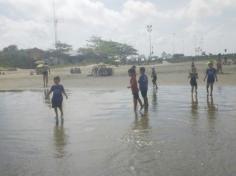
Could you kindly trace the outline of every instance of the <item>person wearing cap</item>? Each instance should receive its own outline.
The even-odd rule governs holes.
[[[207,83],[206,87],[207,91],[207,96],[209,96],[209,86],[210,88],[210,96],[212,96],[213,92],[213,88],[215,81],[218,81],[217,74],[217,70],[212,66],[214,66],[213,61],[209,61],[211,62],[208,62],[208,69],[206,70],[206,74],[204,79],[204,83],[205,82],[207,78]]]

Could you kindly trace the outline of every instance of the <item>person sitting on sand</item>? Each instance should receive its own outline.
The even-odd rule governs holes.
[[[207,77],[207,87],[206,85],[207,91],[207,96],[209,96],[209,86],[210,88],[210,96],[212,96],[214,83],[216,81],[218,81],[217,75],[217,71],[216,70],[213,66],[213,61],[210,61],[208,64],[208,69],[206,70],[206,74],[204,80],[205,83]]]
[[[134,110],[136,113],[137,109],[137,104],[139,101],[140,107],[140,112],[143,108],[143,105],[141,100],[139,96],[139,92],[138,85],[137,83],[135,70],[131,68],[132,69],[129,69],[128,73],[131,78],[130,81],[130,86],[128,86],[129,89],[130,87],[133,95]]]
[[[52,102],[52,108],[54,108],[56,116],[56,124],[58,124],[58,109],[56,108],[59,108],[61,115],[61,123],[63,124],[64,121],[63,116],[63,109],[62,105],[63,99],[63,93],[67,99],[68,98],[67,94],[65,92],[63,85],[60,84],[60,78],[61,77],[57,76],[55,77],[54,78],[54,84],[51,88],[48,94],[48,96],[52,93],[53,93]]]
[[[43,78],[44,87],[47,87],[48,85],[48,76],[50,72],[50,69],[47,63],[45,63],[45,65],[43,67],[43,72],[42,70]]]
[[[192,96],[193,94],[195,89],[195,93],[197,96],[197,90],[198,86],[197,83],[198,75],[197,70],[194,64],[192,64],[191,72],[189,73],[189,77],[188,77],[190,80],[190,84],[192,89],[191,90]]]
[[[140,74],[141,74],[138,83],[139,81],[139,88],[141,92],[141,94],[144,100],[144,105],[146,109],[148,106],[148,100],[147,96],[148,86],[148,78],[146,74],[145,73],[145,69],[146,68],[142,67],[140,69]]]
[[[156,90],[158,89],[157,82],[157,74],[155,68],[156,67],[152,67],[152,74],[151,74],[153,86]]]

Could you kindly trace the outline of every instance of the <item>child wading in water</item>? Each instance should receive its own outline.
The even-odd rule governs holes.
[[[61,77],[57,76],[55,77],[54,78],[54,84],[51,88],[48,94],[48,96],[52,93],[53,93],[52,100],[52,108],[54,108],[56,116],[56,124],[58,124],[58,109],[60,110],[61,116],[61,123],[63,124],[64,121],[63,116],[63,109],[62,105],[63,99],[63,93],[67,99],[68,98],[67,94],[65,92],[63,85],[60,84],[60,78]]]
[[[218,81],[217,75],[217,71],[216,70],[213,66],[213,62],[212,61],[208,63],[208,69],[206,71],[206,75],[204,79],[204,81],[205,81],[207,77],[207,88],[206,86],[207,90],[207,96],[209,96],[209,86],[210,88],[210,96],[212,96],[214,83],[216,81]]]
[[[153,87],[157,90],[158,89],[157,82],[157,75],[156,71],[154,67],[152,67],[152,73],[151,78],[152,76]]]
[[[145,68],[143,67],[140,68],[140,73],[141,75],[138,82],[139,82],[139,86],[141,93],[142,96],[144,100],[144,105],[146,109],[148,106],[148,100],[147,96],[148,86],[148,78],[146,74],[145,73]]]
[[[139,92],[138,85],[137,83],[135,70],[132,68],[130,69],[129,69],[128,73],[131,78],[130,81],[130,86],[127,87],[130,88],[131,88],[133,96],[134,110],[136,113],[137,109],[137,104],[139,101],[140,107],[140,112],[143,108],[143,105],[141,99],[139,97]]]
[[[195,89],[195,93],[197,96],[197,90],[198,86],[197,83],[198,75],[197,70],[193,62],[192,66],[191,71],[189,74],[190,84],[192,89],[191,90],[192,96],[194,92]]]

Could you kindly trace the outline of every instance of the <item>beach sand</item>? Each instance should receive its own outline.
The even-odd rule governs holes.
[[[58,68],[52,69],[49,79],[49,85],[53,84],[53,77],[57,75],[61,76],[62,84],[67,88],[84,88],[88,87],[99,88],[111,88],[116,89],[126,88],[129,83],[129,79],[127,74],[127,70],[132,66],[124,66],[114,67],[114,76],[108,77],[91,77],[87,76],[91,71],[92,66],[81,66],[82,74],[78,75],[74,75],[70,74],[70,67]],[[31,70],[22,70],[18,69],[18,71],[5,72],[7,75],[0,75],[0,90],[20,90],[39,89],[43,87],[42,80],[42,75],[35,75],[31,76],[30,73]],[[189,85],[188,74],[190,68],[191,62],[184,62],[186,63],[170,64],[166,64],[156,65],[158,76],[158,82],[159,86],[166,85]],[[224,66],[223,68],[224,74],[219,75],[219,81],[216,85],[223,86],[236,86],[236,65],[231,65],[229,66]],[[203,80],[205,71],[207,67],[206,62],[197,62],[196,65],[198,69],[199,77],[198,83],[200,86],[204,84]],[[149,79],[151,85],[151,65],[146,66],[146,68]]]

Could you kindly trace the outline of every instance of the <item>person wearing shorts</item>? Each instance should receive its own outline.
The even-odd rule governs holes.
[[[148,78],[146,74],[145,73],[145,68],[143,67],[140,68],[140,74],[142,75],[140,75],[138,83],[139,83],[139,88],[141,92],[141,94],[144,100],[144,105],[146,109],[148,106],[148,100],[147,96],[148,86]]]
[[[67,94],[65,92],[63,85],[59,84],[60,82],[60,77],[58,76],[57,75],[54,79],[54,84],[51,88],[48,94],[48,96],[52,93],[53,93],[52,100],[52,108],[54,109],[56,116],[56,124],[58,124],[58,109],[60,110],[61,114],[61,121],[62,125],[64,121],[63,114],[63,107],[62,109],[63,95],[65,95],[67,99],[68,98]]]
[[[151,74],[152,79],[153,87],[157,89],[158,89],[157,82],[157,74],[155,69],[153,66],[152,71],[152,76]]]
[[[195,93],[197,96],[197,90],[198,86],[197,82],[198,76],[197,70],[195,66],[196,65],[192,65],[192,68],[190,73],[189,74],[190,83],[191,87],[191,92],[193,96],[194,91],[195,89]]]
[[[134,110],[136,113],[137,109],[137,103],[139,103],[140,107],[140,112],[143,108],[143,105],[141,100],[139,96],[139,91],[137,82],[136,77],[136,73],[134,69],[132,68],[130,69],[129,69],[128,73],[130,77],[130,86],[127,87],[130,88],[132,92],[133,96]]]
[[[206,75],[204,79],[205,82],[207,78],[207,83],[206,87],[207,91],[207,96],[209,96],[209,86],[210,88],[210,96],[214,95],[213,94],[213,88],[215,81],[218,81],[217,75],[217,71],[213,66],[213,62],[209,62],[208,65],[208,69],[206,71]]]

